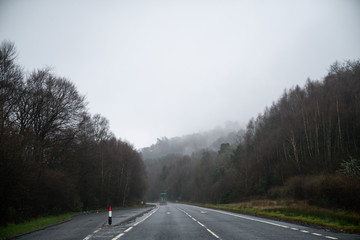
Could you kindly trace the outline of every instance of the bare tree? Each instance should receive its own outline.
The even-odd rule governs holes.
[[[10,42],[5,41],[0,44],[0,134],[2,134],[6,125],[9,125],[13,118],[15,105],[17,104],[19,97],[19,91],[22,86],[23,72],[21,68],[15,63],[16,55],[16,50],[14,44]]]

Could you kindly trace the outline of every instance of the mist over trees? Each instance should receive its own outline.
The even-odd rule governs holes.
[[[346,208],[360,211],[360,195],[355,193],[360,192],[360,61],[348,61],[344,63],[337,62],[330,66],[327,76],[321,81],[308,80],[303,88],[297,86],[285,91],[281,97],[261,114],[249,121],[239,143],[227,144],[225,141],[217,151],[206,150],[195,152],[190,155],[168,155],[153,161],[146,161],[150,183],[148,197],[155,200],[160,190],[167,190],[170,199],[177,200],[200,202],[226,203],[239,201],[255,197],[288,198],[307,200],[311,203],[321,206]]]
[[[145,167],[140,155],[131,145],[114,137],[109,128],[108,120],[98,114],[92,116],[87,112],[85,98],[77,90],[73,83],[66,79],[55,75],[47,68],[35,70],[29,74],[25,74],[21,67],[16,62],[16,50],[13,43],[4,41],[0,46],[0,188],[1,202],[0,213],[1,225],[11,222],[18,222],[41,215],[58,213],[76,210],[86,210],[114,205],[122,206],[131,204],[143,198],[146,188],[146,176]]]
[[[145,148],[141,149],[142,154],[144,159],[157,159],[165,156],[169,154],[173,154],[190,155],[194,152],[197,152],[206,149],[206,150],[217,151],[223,143],[228,143],[232,145],[239,141],[240,138],[243,133],[240,129],[240,125],[236,122],[227,122],[224,126],[220,126],[211,130],[203,132],[185,135],[181,137],[176,137],[168,139],[167,137],[162,137],[161,139],[157,139],[157,143]]]

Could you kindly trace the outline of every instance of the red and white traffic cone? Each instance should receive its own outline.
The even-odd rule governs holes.
[[[109,210],[109,215],[108,222],[110,226],[112,223],[112,210],[110,205]]]

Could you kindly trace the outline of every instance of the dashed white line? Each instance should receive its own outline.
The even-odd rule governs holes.
[[[312,235],[319,236],[324,236],[322,234],[316,233],[312,233]]]
[[[198,223],[199,225],[203,227],[216,238],[219,239],[221,238],[217,235],[203,224],[199,221],[197,220],[185,211],[179,208],[177,208],[178,210],[183,212],[184,213],[190,218],[194,221]]]
[[[197,222],[200,226],[204,227],[206,226],[201,223],[202,222],[197,221]]]
[[[333,237],[329,236],[325,236],[325,238],[330,239],[337,240],[338,238]]]
[[[215,238],[220,239],[219,236],[218,236],[213,232],[209,229],[207,227],[206,230],[212,234]]]

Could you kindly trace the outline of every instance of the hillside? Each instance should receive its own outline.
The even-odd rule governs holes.
[[[177,137],[171,138],[164,137],[160,139],[157,139],[157,143],[150,146],[141,150],[142,155],[144,159],[157,159],[165,156],[169,154],[191,155],[192,153],[200,151],[206,149],[206,150],[215,151],[219,150],[222,143],[228,143],[232,145],[237,143],[241,137],[243,133],[240,126],[237,122],[227,122],[224,126],[220,126],[211,130],[203,132],[185,135],[181,137]]]
[[[360,191],[360,61],[349,61],[344,63],[336,63],[332,65],[326,77],[320,81],[308,80],[304,87],[296,86],[289,90],[285,90],[282,96],[255,119],[250,120],[239,142],[234,143],[230,151],[219,151],[219,148],[200,151],[189,156],[178,155],[170,155],[147,163],[150,186],[148,197],[155,199],[159,190],[167,190],[171,199],[199,202],[228,203],[256,197],[287,198],[306,200],[310,203],[321,206],[356,210],[360,210],[360,196],[352,193]]]

